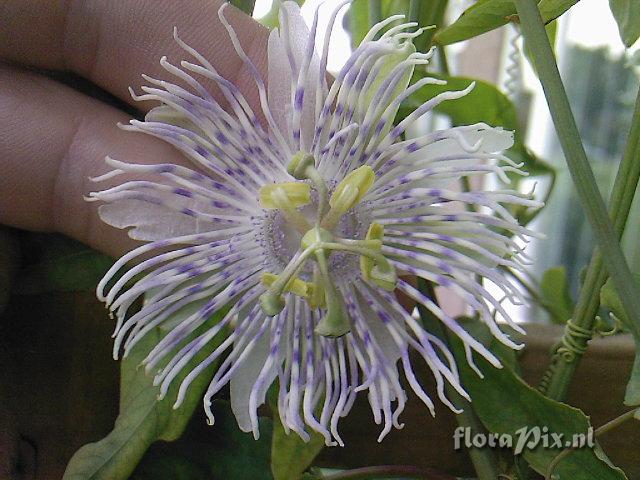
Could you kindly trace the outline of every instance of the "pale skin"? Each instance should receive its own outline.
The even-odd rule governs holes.
[[[157,78],[172,80],[158,62],[165,54],[173,64],[187,57],[171,37],[174,25],[182,38],[211,61],[221,74],[237,85],[255,110],[259,111],[257,92],[252,79],[246,72],[217,16],[222,0],[193,0],[182,2],[171,0],[1,0],[0,6],[0,223],[27,230],[61,232],[115,257],[131,249],[134,243],[125,232],[102,223],[97,214],[97,204],[84,201],[83,196],[97,187],[88,178],[110,170],[103,162],[106,155],[136,163],[185,163],[184,159],[170,146],[150,136],[122,131],[116,123],[128,123],[131,115],[35,72],[31,68],[71,72],[88,80],[143,113],[157,105],[150,102],[133,102],[127,87],[139,93],[143,82],[141,72]],[[262,72],[266,72],[266,50],[268,30],[231,6],[225,12],[248,55]],[[211,89],[221,102],[221,94]]]

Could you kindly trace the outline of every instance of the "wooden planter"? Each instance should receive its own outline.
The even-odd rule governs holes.
[[[15,298],[0,318],[0,478],[12,478],[8,473],[19,457],[24,479],[59,480],[72,453],[84,444],[102,438],[112,429],[118,406],[118,363],[111,360],[111,332],[114,324],[106,317],[104,308],[91,293],[70,293]],[[347,446],[324,449],[319,459],[320,464],[341,467],[353,467],[384,464],[407,464],[434,468],[450,474],[472,476],[472,467],[465,451],[454,451],[452,433],[456,425],[454,416],[441,405],[437,407],[437,415],[434,420],[418,400],[411,398],[402,417],[405,429],[391,432],[381,445],[376,442],[380,428],[373,423],[366,399],[361,398],[352,412],[342,423],[341,432]],[[599,426],[626,410],[621,403],[634,356],[634,344],[628,335],[594,340],[576,375],[568,402],[590,414],[593,426]],[[549,350],[561,333],[560,327],[531,324],[526,327],[529,334],[521,362],[525,379],[535,385],[547,364]],[[637,449],[640,442],[640,427],[630,422],[601,440],[612,461],[624,469],[631,478],[640,478],[640,464]],[[198,410],[193,422],[204,422]]]

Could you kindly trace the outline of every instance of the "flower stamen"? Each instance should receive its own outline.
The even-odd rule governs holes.
[[[348,174],[337,186],[329,200],[330,210],[322,219],[321,226],[326,229],[331,230],[337,225],[340,219],[345,213],[362,200],[373,184],[375,179],[375,174],[372,168],[368,165],[364,165]]]
[[[292,182],[290,183],[270,184],[262,187],[259,193],[261,207],[268,209],[277,209],[281,211],[283,215],[299,232],[303,234],[311,228],[307,220],[296,208],[310,202],[310,188],[308,184],[299,182]]]

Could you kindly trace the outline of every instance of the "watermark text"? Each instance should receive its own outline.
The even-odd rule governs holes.
[[[547,427],[532,426],[534,427],[523,427],[515,431],[514,435],[505,433],[500,434],[494,433],[474,433],[470,427],[458,427],[454,432],[453,438],[454,442],[454,449],[469,448],[506,448],[513,449],[515,455],[521,454],[525,449],[532,450],[538,447],[561,449],[593,448],[595,444],[593,428],[589,428],[587,432],[568,435],[563,433],[553,432]]]

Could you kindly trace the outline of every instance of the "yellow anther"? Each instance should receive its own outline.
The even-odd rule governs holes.
[[[371,281],[380,287],[388,291],[394,291],[397,285],[397,276],[395,268],[390,264],[383,266],[379,264],[374,265],[370,272]]]
[[[289,292],[294,294],[298,296],[306,298],[311,296],[313,288],[311,283],[302,280],[294,276],[287,284],[284,289],[285,292]],[[278,275],[270,273],[263,273],[261,277],[261,282],[264,286],[269,287],[278,279]]]
[[[282,196],[282,191],[291,208],[307,205],[310,201],[310,185],[302,182],[290,182],[286,183],[278,183],[265,185],[259,189],[259,199],[261,207],[267,209],[275,209],[280,208],[280,201],[274,197],[274,194]]]
[[[326,308],[326,299],[324,290],[321,284],[317,283],[308,283],[310,295],[307,297],[307,301],[311,309],[320,308]]]
[[[376,223],[372,223],[369,228],[365,237],[366,241],[380,241],[380,247],[376,248],[379,252],[381,245],[381,241],[384,235],[384,227],[380,224]],[[371,280],[371,271],[375,264],[373,260],[369,257],[364,256],[360,256],[360,266],[361,272],[363,276],[366,280]]]
[[[387,261],[385,265],[377,263],[373,258],[362,255],[360,258],[360,267],[363,278],[374,283],[382,288],[391,291],[395,290],[397,279],[395,269]],[[384,227],[377,223],[372,223],[369,228],[365,238],[369,244],[366,248],[371,248],[380,251],[384,234]]]
[[[375,180],[375,174],[372,168],[368,165],[364,165],[349,173],[338,185],[330,198],[329,203],[332,208],[336,207],[344,213],[362,200],[373,184]]]
[[[298,179],[304,179],[308,178],[307,171],[308,167],[315,167],[315,159],[311,154],[300,151],[293,156],[291,160],[287,166],[287,170],[289,174]]]
[[[337,186],[329,200],[330,210],[322,219],[321,226],[326,229],[331,230],[339,223],[340,219],[345,213],[362,200],[375,181],[375,173],[371,167],[365,165],[355,170],[346,176]]]
[[[373,222],[369,227],[366,236],[366,240],[382,240],[384,236],[384,226],[380,224]]]
[[[304,281],[296,277],[289,281],[287,285],[285,286],[284,291],[306,299],[311,308],[326,308],[326,302],[323,287],[317,283]],[[271,273],[263,273],[261,279],[261,283],[268,288],[279,278],[279,276]]]

